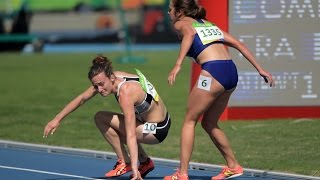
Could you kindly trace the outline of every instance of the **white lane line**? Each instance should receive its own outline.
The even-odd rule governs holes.
[[[47,174],[54,175],[63,176],[77,178],[92,180],[99,180],[99,179],[87,177],[74,175],[69,174],[65,174],[52,172],[37,170],[32,169],[20,168],[16,167],[4,166],[0,165],[0,168],[9,169],[16,170],[25,171],[38,173]]]

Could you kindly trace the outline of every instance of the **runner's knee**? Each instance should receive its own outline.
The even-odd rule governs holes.
[[[217,123],[215,122],[217,121],[209,121],[205,119],[202,119],[201,124],[202,128],[208,133],[212,133],[212,131],[216,128],[218,129],[219,128]]]
[[[102,126],[100,125],[107,126],[109,125],[111,120],[112,120],[112,116],[108,113],[101,111],[99,111],[95,114],[94,119],[95,123],[97,127],[98,127]]]

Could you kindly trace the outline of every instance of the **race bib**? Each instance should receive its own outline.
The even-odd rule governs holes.
[[[200,89],[207,90],[205,91],[210,91],[211,84],[212,78],[210,77],[208,77],[200,75],[198,81],[197,87]]]
[[[137,73],[137,74],[139,77],[139,81],[144,91],[151,95],[152,95],[153,99],[157,102],[159,101],[159,96],[155,88],[146,78],[138,69],[135,69]]]
[[[217,41],[222,41],[224,40],[224,36],[222,31],[215,25],[211,23],[207,22],[203,23],[194,22],[192,25],[195,29],[203,45],[205,45],[212,42]]]
[[[157,123],[144,123],[143,126],[143,133],[146,134],[150,134],[148,133],[155,134],[156,134],[157,127]]]

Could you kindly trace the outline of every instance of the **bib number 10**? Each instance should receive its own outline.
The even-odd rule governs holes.
[[[155,134],[156,134],[157,127],[157,123],[144,123],[143,126],[143,133],[146,134],[150,134],[148,133]]]

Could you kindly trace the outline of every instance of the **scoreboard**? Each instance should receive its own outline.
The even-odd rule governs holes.
[[[276,82],[276,86],[271,88],[267,85],[251,64],[235,49],[229,48],[232,57],[238,68],[239,78],[238,86],[231,98],[229,105],[230,107],[247,106],[320,106],[320,0],[229,0],[229,32],[247,46],[255,56],[259,64],[272,74]]]

